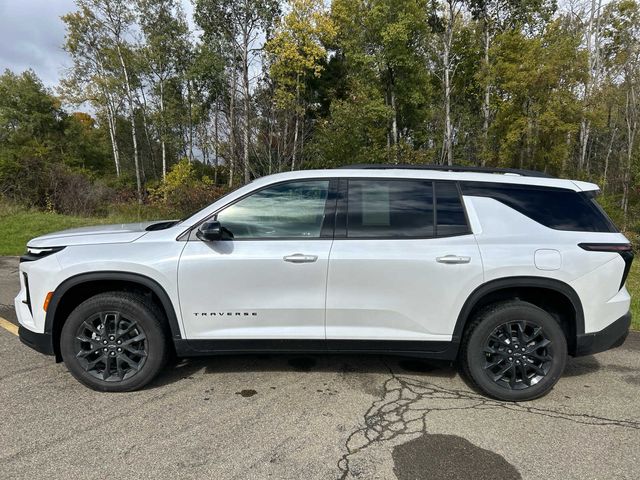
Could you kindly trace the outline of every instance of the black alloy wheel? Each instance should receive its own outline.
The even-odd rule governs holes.
[[[513,390],[521,390],[537,384],[549,373],[553,360],[553,345],[551,340],[546,336],[543,328],[534,322],[524,320],[507,322],[498,326],[488,337],[484,347],[485,359],[484,370],[490,379],[498,385]]]
[[[120,311],[108,311],[106,312],[99,312],[86,319],[79,327],[75,339],[75,345],[76,357],[81,365],[89,374],[98,379],[109,382],[121,381],[130,378],[142,369],[148,356],[148,345],[146,334],[137,321],[129,319]]]
[[[60,340],[60,350],[64,361],[71,374],[82,383],[95,390],[115,392],[130,391],[141,388],[155,378],[165,364],[169,353],[168,338],[163,312],[149,297],[142,294],[115,291],[98,294],[79,304],[71,313],[63,325]]]
[[[561,377],[567,358],[567,343],[564,331],[556,319],[548,312],[530,303],[519,300],[509,300],[488,306],[475,315],[463,336],[460,354],[462,371],[471,382],[484,393],[496,399],[507,401],[523,401],[535,399],[548,393]]]

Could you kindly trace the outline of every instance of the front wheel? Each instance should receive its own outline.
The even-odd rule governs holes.
[[[551,315],[533,304],[521,301],[511,301],[492,305],[476,316],[465,335],[461,349],[463,371],[478,388],[491,397],[507,401],[523,401],[535,399],[548,393],[558,381],[564,370],[567,357],[566,338],[561,328]]]
[[[143,296],[124,292],[107,292],[91,297],[74,309],[63,326],[60,341],[61,353],[65,364],[72,375],[83,384],[95,390],[115,392],[132,391],[143,387],[157,375],[165,363],[167,354],[167,339],[160,319],[162,314],[155,305]]]

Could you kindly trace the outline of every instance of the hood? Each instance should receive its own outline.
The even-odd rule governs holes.
[[[146,234],[150,226],[165,222],[154,221],[152,222],[147,222],[123,224],[102,225],[70,229],[52,233],[37,237],[28,242],[28,247],[38,248],[64,246],[99,244],[127,243],[135,240]]]

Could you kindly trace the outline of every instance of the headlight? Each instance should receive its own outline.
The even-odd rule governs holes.
[[[33,261],[40,259],[52,254],[60,251],[65,248],[64,246],[60,247],[44,247],[40,248],[27,246],[27,254],[20,257],[20,262],[24,262]]]

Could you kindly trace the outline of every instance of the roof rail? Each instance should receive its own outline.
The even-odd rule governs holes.
[[[547,173],[530,170],[507,168],[482,167],[474,166],[450,165],[439,165],[419,164],[415,165],[409,164],[356,164],[337,167],[340,169],[406,169],[443,171],[458,172],[467,172],[517,175],[527,177],[552,178],[557,178]]]

